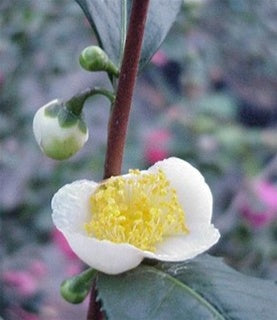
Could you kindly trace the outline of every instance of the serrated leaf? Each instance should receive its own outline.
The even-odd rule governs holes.
[[[74,0],[80,5],[96,34],[99,44],[106,52],[111,60],[118,66],[120,61],[121,22],[121,0]],[[150,0],[150,5],[146,25],[140,62],[140,69],[146,64],[159,47],[163,41],[176,18],[182,4],[182,0]],[[128,11],[130,14],[130,9],[132,0],[128,0]]]
[[[122,319],[129,320],[187,320],[240,320],[273,320],[277,319],[276,299],[277,295],[277,286],[270,281],[253,278],[240,274],[223,263],[220,259],[211,257],[207,255],[203,255],[189,262],[159,264],[156,268],[143,265],[127,273],[117,276],[111,276],[100,274],[97,283],[99,295],[109,320],[118,320]]]

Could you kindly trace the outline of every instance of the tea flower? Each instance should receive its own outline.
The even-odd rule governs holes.
[[[192,258],[208,249],[218,241],[220,232],[211,224],[212,210],[212,196],[210,190],[203,177],[198,170],[185,161],[177,158],[171,158],[158,162],[146,171],[132,170],[128,174],[108,179],[100,183],[86,180],[76,181],[61,188],[52,198],[53,220],[56,226],[64,235],[72,249],[84,262],[96,269],[109,274],[117,274],[136,267],[144,258],[148,258],[166,261],[181,261]]]
[[[68,110],[61,100],[56,99],[41,107],[35,114],[33,122],[33,130],[35,138],[41,150],[49,157],[58,160],[64,160],[69,158],[82,148],[88,138],[88,130],[80,115],[77,115]]]

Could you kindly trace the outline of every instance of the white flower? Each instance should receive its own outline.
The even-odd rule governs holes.
[[[144,257],[165,261],[181,261],[192,258],[208,249],[217,242],[220,236],[218,230],[211,224],[212,212],[212,196],[210,190],[203,177],[198,170],[185,161],[177,158],[171,158],[158,162],[146,171],[135,170],[123,176],[110,178],[99,184],[95,182],[86,180],[76,181],[61,188],[52,198],[53,220],[57,228],[63,233],[72,249],[85,263],[98,270],[110,274],[118,274],[133,268],[140,264]]]
[[[63,160],[70,157],[83,147],[88,138],[88,131],[85,124],[81,118],[68,111],[61,101],[56,99],[41,107],[36,113],[33,120],[33,130],[35,138],[42,151],[48,156],[57,160]]]

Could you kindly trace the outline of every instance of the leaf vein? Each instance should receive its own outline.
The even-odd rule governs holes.
[[[215,319],[222,320],[232,320],[228,317],[223,316],[220,312],[214,305],[210,303],[206,297],[204,297],[184,283],[168,274],[156,269],[152,267],[147,267],[147,272],[157,274],[164,278],[165,277],[167,277],[172,283],[173,281],[173,286],[174,288],[174,284],[181,287],[182,288],[189,294],[205,307],[215,316]],[[159,306],[160,307],[161,303]]]

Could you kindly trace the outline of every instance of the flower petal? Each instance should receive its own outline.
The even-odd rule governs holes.
[[[186,223],[189,230],[189,234],[172,236],[167,239],[157,246],[157,251],[153,254],[146,255],[155,259],[166,261],[181,261],[192,258],[201,253],[207,250],[218,241],[220,235],[217,229],[211,224],[212,210],[212,195],[209,188],[200,172],[186,161],[172,157],[157,163],[148,170],[154,172],[162,168],[172,187],[176,190],[179,202],[184,210],[186,217]]]
[[[172,157],[158,162],[147,170],[151,172],[155,172],[160,169],[163,170],[172,187],[176,190],[179,201],[186,214],[186,222],[190,231],[197,229],[199,225],[204,225],[208,226],[210,224],[212,215],[212,194],[201,173],[195,168],[187,162],[178,158]]]
[[[198,230],[195,229],[187,235],[172,236],[167,239],[157,246],[157,251],[153,254],[147,254],[144,256],[151,258],[164,261],[182,261],[194,258],[195,256],[204,252],[217,242],[220,236],[218,230],[212,225],[208,226],[199,226]]]
[[[128,244],[116,244],[109,241],[96,239],[88,236],[85,231],[84,224],[90,220],[89,199],[90,195],[94,192],[98,184],[92,181],[80,180],[64,186],[54,195],[52,202],[52,208],[53,212],[52,217],[55,225],[64,235],[72,249],[79,258],[92,267],[103,272],[110,274],[117,274],[136,267],[143,260],[143,252],[135,247]]]
[[[89,204],[89,197],[94,191],[97,188],[98,184],[92,181],[84,180],[80,180],[64,186],[54,195],[51,205],[53,211],[52,216],[54,223],[58,229],[62,231],[76,232],[80,233],[85,234],[84,224],[89,221],[90,217]]]
[[[82,260],[93,268],[108,274],[118,274],[134,268],[140,264],[143,259],[143,251],[142,251],[131,245],[127,244],[118,244],[105,240],[98,240],[94,238],[83,235],[79,233],[71,233],[66,232],[64,234],[68,241],[72,249],[79,257]]]

